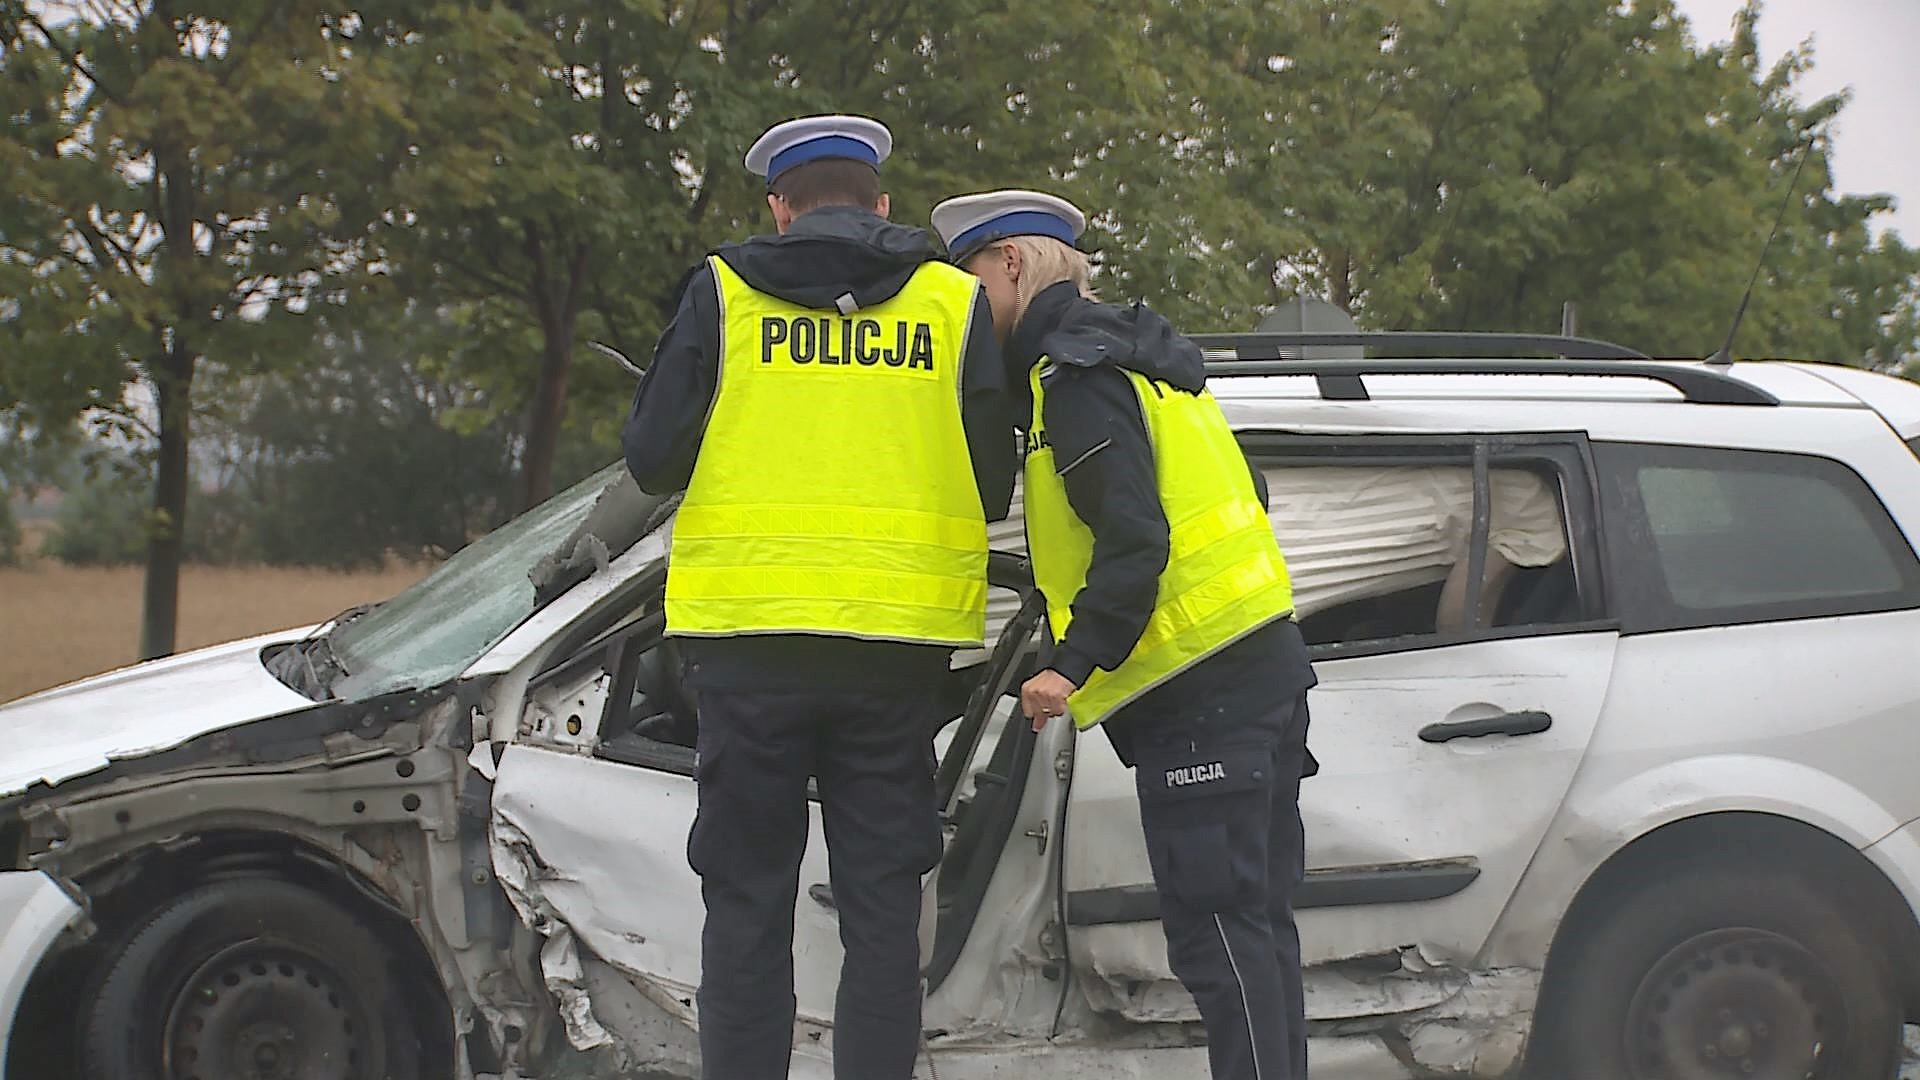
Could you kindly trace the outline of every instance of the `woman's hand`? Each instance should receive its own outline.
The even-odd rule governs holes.
[[[1021,701],[1024,714],[1031,721],[1033,731],[1040,732],[1051,718],[1064,714],[1067,708],[1067,698],[1078,688],[1073,682],[1052,669],[1045,669],[1024,682],[1021,691]]]

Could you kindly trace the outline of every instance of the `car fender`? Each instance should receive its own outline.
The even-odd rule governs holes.
[[[1577,781],[1497,925],[1481,963],[1490,967],[1516,966],[1542,968],[1559,922],[1580,890],[1599,867],[1630,844],[1664,826],[1697,816],[1728,812],[1762,813],[1798,821],[1819,829],[1863,852],[1885,871],[1912,908],[1920,897],[1920,838],[1909,837],[1905,844],[1879,844],[1905,824],[1872,797],[1837,776],[1801,762],[1757,754],[1719,754],[1667,762],[1649,769],[1603,779],[1591,765]]]
[[[1866,849],[1864,853],[1887,877],[1903,896],[1910,911],[1915,913],[1916,920],[1920,922],[1920,822],[1909,822]]]
[[[80,914],[81,909],[47,874],[37,871],[0,871],[0,1073],[3,1069],[15,1016],[29,980],[55,939]]]

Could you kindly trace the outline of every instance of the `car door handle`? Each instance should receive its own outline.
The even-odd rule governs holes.
[[[1547,731],[1552,725],[1552,716],[1545,711],[1529,710],[1504,713],[1491,717],[1461,721],[1432,723],[1420,729],[1418,735],[1421,741],[1436,744],[1462,738],[1476,738],[1491,735],[1529,735]]]
[[[817,883],[810,886],[807,891],[810,898],[823,907],[829,910],[837,910],[830,884],[822,883]]]

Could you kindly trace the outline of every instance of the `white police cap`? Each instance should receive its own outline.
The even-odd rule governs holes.
[[[843,158],[861,161],[876,168],[889,156],[892,142],[890,131],[882,124],[869,118],[849,115],[824,115],[797,118],[775,125],[756,140],[745,155],[745,165],[750,171],[765,178],[769,185],[783,172],[807,162],[829,158]]]
[[[1085,215],[1071,203],[1056,196],[1030,190],[1008,189],[951,198],[935,206],[930,214],[934,228],[940,234],[954,263],[964,262],[988,243],[1013,236],[1026,235],[1050,236],[1072,246],[1085,229]]]

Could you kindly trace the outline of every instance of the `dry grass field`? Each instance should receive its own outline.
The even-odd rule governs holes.
[[[138,645],[142,574],[139,567],[80,568],[41,558],[18,568],[0,568],[0,702],[134,662]],[[182,650],[321,620],[349,606],[390,596],[422,577],[428,566],[398,565],[376,572],[341,574],[315,570],[256,567],[188,567],[182,574],[178,648]]]

